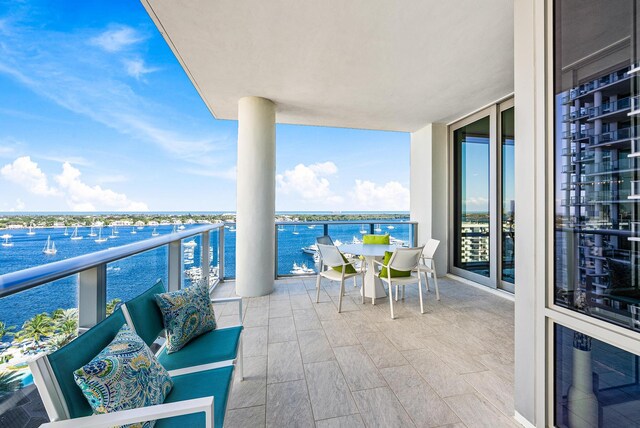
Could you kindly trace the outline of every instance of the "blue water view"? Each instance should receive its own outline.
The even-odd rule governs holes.
[[[121,226],[116,229],[117,233],[110,227],[102,228],[102,237],[108,240],[99,244],[94,241],[99,237],[89,237],[90,227],[78,227],[78,235],[84,239],[72,241],[73,228],[60,228],[34,228],[35,235],[27,235],[28,229],[18,229],[2,231],[11,234],[12,247],[0,247],[0,275],[36,266],[151,238],[154,226],[146,226],[140,229],[130,226]],[[41,312],[51,312],[59,308],[76,308],[78,304],[78,274],[0,299],[0,320],[19,330],[24,321]],[[159,280],[167,281],[167,245],[108,264],[107,269],[107,300],[118,298],[124,301],[131,299]],[[283,225],[277,231],[278,261],[277,271],[279,275],[291,275],[295,264],[316,270],[318,266],[314,261],[313,254],[304,253],[301,248],[311,246],[317,237],[323,235],[323,225]],[[362,232],[370,233],[370,225],[354,222],[346,224],[329,224],[329,234],[333,239],[346,243],[362,238]],[[201,236],[183,239],[184,280],[187,285],[190,281],[189,270],[200,267]],[[224,229],[225,254],[224,273],[225,278],[235,278],[235,226],[228,225]],[[410,224],[382,224],[375,224],[376,233],[388,233],[398,240],[409,242],[412,238]],[[211,266],[218,265],[218,230],[210,233]],[[55,255],[47,255],[42,252],[49,236],[58,251]],[[154,228],[162,235],[172,233],[174,225],[162,225]],[[184,225],[186,230],[197,225]]]

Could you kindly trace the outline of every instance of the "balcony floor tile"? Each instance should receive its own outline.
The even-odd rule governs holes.
[[[502,427],[518,426],[513,419],[513,302],[448,278],[439,279],[441,300],[436,302],[434,290],[425,294],[425,314],[420,314],[417,288],[407,287],[405,299],[393,303],[397,319],[390,320],[388,298],[380,298],[372,306],[369,298],[363,306],[358,289],[350,281],[346,284],[342,314],[337,312],[339,285],[323,280],[320,296],[320,303],[316,303],[315,277],[296,277],[276,281],[274,295],[244,299],[245,334],[244,338],[245,382],[237,381],[233,388],[227,419],[228,426],[274,426],[345,427],[406,426],[467,428],[479,426]],[[224,323],[231,323],[236,316],[232,305],[220,305],[215,312]],[[233,282],[224,282],[214,292],[219,297],[232,296],[235,290]]]

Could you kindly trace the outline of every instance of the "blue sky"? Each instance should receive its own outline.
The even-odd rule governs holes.
[[[0,211],[234,211],[237,122],[214,120],[138,0],[91,2],[0,1],[0,196]],[[277,210],[409,210],[409,134],[403,133],[277,125]]]

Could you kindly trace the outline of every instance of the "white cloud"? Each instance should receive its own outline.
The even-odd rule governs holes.
[[[135,59],[131,60],[125,60],[124,63],[127,74],[139,80],[145,75],[160,70],[157,68],[147,67],[143,59]]]
[[[467,198],[464,202],[467,208],[471,208],[473,209],[480,210],[478,209],[488,210],[488,205],[489,201],[488,198],[482,197],[472,197],[471,198]]]
[[[29,156],[24,156],[16,159],[13,163],[3,166],[0,170],[0,175],[9,181],[26,188],[30,192],[37,195],[48,196],[53,196],[59,194],[58,190],[49,186],[47,178],[45,174],[39,167],[37,163],[33,162]]]
[[[134,29],[127,26],[117,26],[104,32],[90,40],[90,44],[98,46],[108,52],[118,52],[128,48],[146,39]]]
[[[381,186],[376,185],[373,181],[361,180],[357,179],[352,194],[353,198],[358,203],[357,210],[364,210],[389,211],[404,211],[409,210],[409,205],[410,191],[399,183],[395,181],[391,181]]]
[[[325,203],[337,203],[342,202],[342,198],[334,194],[330,188],[330,183],[326,176],[330,176],[336,174],[338,170],[337,166],[332,162],[326,162],[322,163],[318,163],[307,166],[303,164],[298,164],[294,168],[276,176],[276,180],[279,191],[285,194],[290,194],[298,196],[307,201],[314,201],[320,204]]]
[[[24,211],[24,210],[26,206],[24,202],[19,198],[17,198],[16,201],[16,205],[9,210],[12,212],[19,212]]]
[[[61,189],[65,191],[67,202],[71,209],[78,211],[93,211],[97,210],[114,211],[148,211],[148,206],[142,202],[131,201],[125,194],[115,192],[109,189],[103,189],[100,185],[90,186],[80,180],[81,172],[69,163],[64,163],[62,173],[56,176],[55,179]]]
[[[123,51],[126,47],[128,58],[139,58],[136,44],[144,41],[146,37],[131,27],[122,26],[110,29],[91,39],[90,43],[102,49],[87,48],[86,33],[61,33],[23,26],[9,37],[6,43],[0,42],[0,74],[6,74],[37,94],[48,99],[62,107],[135,139],[160,148],[176,160],[187,162],[202,169],[219,169],[231,156],[228,152],[232,146],[226,135],[214,135],[210,132],[203,133],[192,125],[195,118],[186,116],[171,105],[157,103],[153,97],[141,94],[131,87],[125,75],[143,78],[145,73],[156,71],[140,60],[126,63],[123,70],[122,60],[114,61],[112,55],[106,55],[105,51]]]

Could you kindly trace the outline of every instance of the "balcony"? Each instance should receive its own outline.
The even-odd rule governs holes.
[[[319,303],[315,303],[315,277],[277,279],[274,292],[270,296],[246,299],[245,381],[234,384],[228,415],[228,427],[265,426],[322,426],[327,425],[406,426],[422,425],[435,426],[458,423],[472,426],[479,420],[491,427],[516,427],[511,416],[513,412],[513,303],[450,279],[441,279],[441,302],[436,301],[432,292],[427,295],[425,314],[420,315],[416,289],[412,289],[398,305],[399,319],[390,322],[386,299],[375,305],[362,305],[356,288],[348,287],[342,314],[337,313],[338,286],[324,285]],[[234,284],[226,281],[213,291],[216,298],[233,295]],[[236,319],[231,306],[218,309],[218,316],[222,323]]]
[[[399,301],[395,309],[398,319],[390,323],[388,298],[378,299],[375,305],[360,303],[359,289],[349,285],[341,314],[337,312],[337,284],[323,283],[319,303],[315,303],[315,276],[290,276],[275,280],[274,292],[268,296],[244,299],[246,335],[244,341],[245,379],[234,384],[226,426],[283,426],[294,420],[304,425],[357,421],[370,426],[388,418],[406,425],[427,423],[434,426],[461,422],[472,423],[471,415],[479,414],[493,426],[513,426],[513,303],[452,279],[440,278],[441,301],[437,301],[432,290],[427,294],[425,314],[420,314],[416,288],[408,287],[405,299]],[[106,304],[115,262],[126,270],[122,261],[160,250],[167,267],[165,279],[171,290],[208,275],[213,297],[227,297],[235,294],[235,282],[229,279],[233,255],[226,248],[233,243],[233,225],[217,224],[200,226],[136,243],[0,276],[0,298],[12,298],[73,282],[78,290],[79,334],[109,313]],[[414,244],[417,226],[410,222],[278,222],[274,230],[275,236],[296,231],[300,238],[328,233],[345,239],[356,231],[387,231]],[[25,383],[25,387],[0,404],[0,421],[9,425],[27,425],[24,418],[31,417],[31,423],[42,423],[47,419],[33,384]],[[238,306],[221,305],[215,308],[219,326],[236,323]],[[148,284],[140,284],[139,272],[126,272],[137,294]],[[286,258],[287,249],[277,245],[278,259]]]

